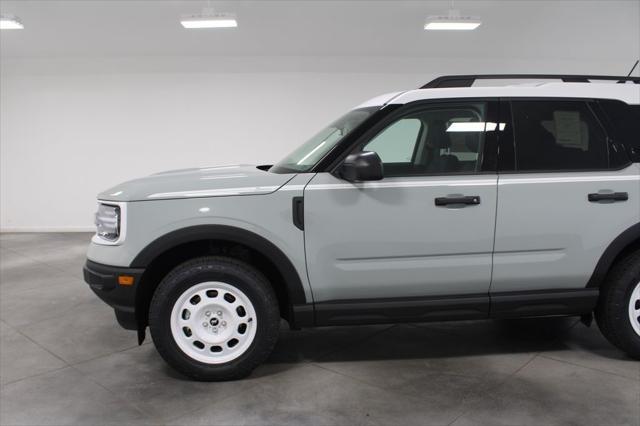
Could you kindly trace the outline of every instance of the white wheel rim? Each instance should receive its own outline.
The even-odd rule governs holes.
[[[247,296],[237,288],[223,282],[205,282],[193,286],[185,291],[178,299],[174,305],[171,315],[171,332],[176,343],[183,352],[192,359],[209,364],[219,364],[231,361],[242,355],[249,347],[255,338],[257,323],[255,309]]]
[[[640,336],[640,281],[636,286],[631,295],[628,309],[629,313],[629,317],[632,326],[635,332]]]

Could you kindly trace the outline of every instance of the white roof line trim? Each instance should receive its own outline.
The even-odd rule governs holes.
[[[614,175],[610,176],[585,176],[563,177],[547,177],[537,178],[533,177],[523,178],[499,177],[499,185],[521,184],[536,183],[540,184],[551,183],[570,183],[593,182],[631,181],[640,181],[640,176],[635,176],[631,175],[627,176],[619,176]]]
[[[611,175],[613,176],[584,176],[562,177],[535,177],[515,178],[499,176],[493,178],[487,179],[441,180],[419,181],[372,182],[348,183],[326,184],[313,184],[307,185],[306,190],[358,189],[404,188],[447,186],[453,187],[458,186],[492,186],[497,184],[501,185],[520,184],[543,183],[571,183],[594,182],[625,181],[640,181],[640,176],[626,175],[628,176]]]
[[[222,196],[245,195],[251,194],[252,195],[271,193],[277,190],[281,186],[257,186],[253,187],[240,187],[236,188],[214,189],[204,190],[182,191],[158,193],[151,194],[147,198],[151,199],[166,198],[186,198],[205,197]]]

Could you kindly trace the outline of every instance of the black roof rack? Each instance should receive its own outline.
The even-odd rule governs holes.
[[[563,75],[541,74],[488,74],[484,75],[455,75],[439,77],[420,87],[421,89],[436,88],[471,87],[476,80],[497,79],[530,79],[537,80],[556,79],[565,82],[573,82],[588,83],[592,80],[608,80],[617,81],[617,83],[624,83],[630,81],[636,84],[640,84],[640,77],[614,76],[592,75]]]

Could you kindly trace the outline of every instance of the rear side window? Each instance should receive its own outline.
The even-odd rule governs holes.
[[[587,104],[580,101],[512,101],[513,126],[516,152],[516,168],[520,171],[561,171],[606,169],[609,165],[608,156],[608,144],[606,135],[600,124]]]
[[[621,142],[626,148],[627,152],[633,161],[640,161],[640,105],[629,105],[623,102],[615,100],[604,100],[599,102],[608,118],[614,130],[614,138],[616,142]]]

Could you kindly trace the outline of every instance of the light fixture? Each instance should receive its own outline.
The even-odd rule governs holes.
[[[474,30],[482,24],[478,20],[474,20],[471,18],[460,18],[453,20],[447,17],[431,17],[432,19],[425,24],[424,29],[427,30]]]
[[[426,30],[473,30],[479,27],[482,23],[479,17],[461,16],[460,11],[453,8],[453,0],[452,0],[448,15],[434,16],[429,16],[426,21],[424,28]]]
[[[237,20],[235,15],[230,13],[215,13],[212,7],[207,7],[202,10],[202,13],[193,15],[183,16],[180,21],[183,27],[189,29],[221,28],[234,28],[238,26]]]
[[[23,25],[18,17],[11,15],[4,15],[0,16],[0,29],[23,29],[25,25]]]

